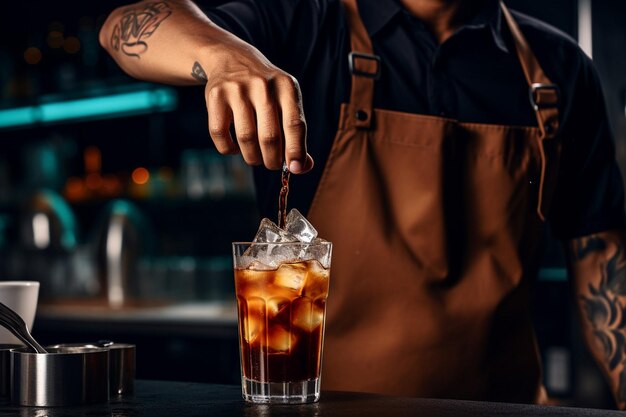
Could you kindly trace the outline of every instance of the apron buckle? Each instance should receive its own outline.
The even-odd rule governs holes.
[[[557,85],[555,84],[533,83],[529,89],[529,96],[530,102],[534,110],[537,111],[541,109],[552,108],[558,107],[560,100],[560,91]]]
[[[350,52],[348,57],[349,63],[349,69],[351,74],[357,76],[361,76],[378,80],[380,77],[381,70],[380,57],[377,55],[368,54],[357,52]],[[375,70],[372,72],[366,70],[358,69],[356,63],[357,58],[375,63]]]

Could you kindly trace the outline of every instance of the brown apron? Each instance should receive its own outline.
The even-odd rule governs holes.
[[[537,401],[541,385],[541,371],[529,310],[529,282],[536,273],[537,248],[543,221],[554,186],[560,147],[555,137],[558,127],[558,91],[545,75],[505,6],[501,7],[516,44],[517,53],[530,89],[530,100],[538,120],[538,128],[458,122],[451,119],[373,108],[373,94],[380,63],[358,13],[356,0],[343,0],[351,36],[350,68],[353,76],[350,103],[342,104],[339,127],[308,217],[324,237],[334,243],[323,365],[323,389],[375,392],[393,395],[480,399],[527,402]]]

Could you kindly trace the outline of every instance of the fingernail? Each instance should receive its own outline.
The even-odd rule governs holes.
[[[311,170],[314,166],[314,161],[312,157],[307,152],[307,156],[304,169],[308,171],[307,172]]]
[[[302,168],[302,164],[298,161],[296,160],[294,160],[290,162],[289,167],[290,172],[294,173],[298,173],[301,172]]]

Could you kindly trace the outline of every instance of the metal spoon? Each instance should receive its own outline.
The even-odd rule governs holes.
[[[2,303],[0,301],[0,325],[2,325],[10,331],[32,349],[37,353],[48,353],[31,335],[25,323],[21,317],[11,309]]]
[[[15,327],[13,323],[3,318],[0,318],[0,325],[8,330],[13,334],[23,343],[36,352],[36,350],[27,339],[24,338]]]
[[[25,334],[23,329],[26,327],[16,322],[11,318],[6,316],[0,316],[0,324],[6,328],[18,338],[25,344],[34,351],[38,353],[37,342],[27,333]],[[38,350],[41,351],[41,349]]]
[[[29,333],[24,323],[14,320],[13,317],[7,316],[3,311],[0,315],[0,324],[6,328],[25,344],[37,353],[47,353],[32,337]],[[1,310],[7,306],[1,305],[0,310]]]

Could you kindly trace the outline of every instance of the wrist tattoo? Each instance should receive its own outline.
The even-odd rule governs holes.
[[[601,347],[605,363],[611,371],[620,367],[617,396],[620,401],[626,401],[626,307],[621,297],[626,297],[626,257],[622,242],[616,242],[617,248],[614,254],[605,262],[600,264],[601,280],[597,285],[588,284],[588,295],[581,296],[584,319],[588,320],[593,330],[593,334]],[[597,236],[579,239],[575,242],[573,250],[570,254],[575,260],[581,260],[593,253],[606,250],[608,242]]]
[[[146,41],[158,28],[161,23],[171,15],[172,11],[168,3],[164,1],[147,3],[140,8],[133,8],[123,13],[122,17],[114,27],[110,42],[113,49],[117,51],[121,51],[127,56],[140,58],[141,54],[147,51],[148,45]]]
[[[200,64],[196,61],[195,61],[192,68],[191,76],[195,79],[200,82],[206,83],[208,80],[207,76],[204,70]]]

